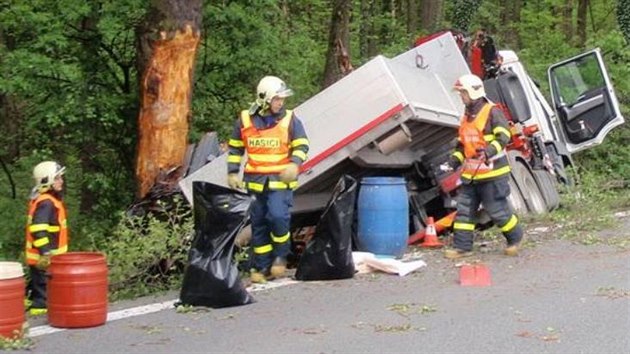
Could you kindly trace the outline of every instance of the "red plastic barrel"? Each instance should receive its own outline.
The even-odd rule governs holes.
[[[89,252],[70,252],[52,257],[50,266],[48,270],[49,275],[48,290],[48,321],[50,325],[55,327],[70,328],[92,327],[104,324],[107,318],[108,272],[105,256],[101,253]]]
[[[21,336],[25,318],[24,311],[24,305],[25,283],[21,264],[16,262],[0,262],[0,337],[11,338],[17,338]]]

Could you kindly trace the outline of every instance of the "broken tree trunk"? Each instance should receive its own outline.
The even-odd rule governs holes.
[[[195,57],[200,38],[201,12],[201,0],[154,0],[145,24],[138,32],[138,64],[141,75],[140,90],[141,105],[138,121],[139,136],[136,166],[137,196],[140,200],[146,195],[153,185],[167,176],[172,176],[172,171],[181,167],[186,152],[191,111],[192,87]]]
[[[349,44],[349,25],[350,13],[352,5],[352,1],[348,0],[334,0],[329,31],[328,46],[328,50],[326,58],[322,88],[328,87],[353,70],[348,52]]]

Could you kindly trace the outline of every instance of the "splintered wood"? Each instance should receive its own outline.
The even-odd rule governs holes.
[[[186,152],[191,110],[192,83],[196,53],[200,37],[198,32],[194,32],[188,25],[184,30],[168,36],[166,32],[160,32],[160,39],[153,41],[151,47],[152,51],[141,84],[141,106],[139,116],[139,138],[136,174],[138,185],[138,198],[144,197],[153,185],[164,175],[181,166]]]

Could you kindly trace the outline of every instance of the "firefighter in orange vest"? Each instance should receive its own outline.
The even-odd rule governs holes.
[[[253,283],[261,283],[267,280],[285,276],[287,256],[290,251],[290,208],[293,202],[293,194],[292,190],[296,188],[299,166],[306,160],[309,144],[303,125],[291,110],[286,109],[284,105],[285,98],[292,95],[293,91],[287,87],[284,81],[274,76],[267,76],[261,79],[257,87],[257,99],[250,109],[242,111],[236,122],[229,142],[228,165],[228,185],[232,188],[244,188],[255,197],[250,210],[252,233],[253,263],[250,278]],[[239,176],[242,157],[246,150],[248,159],[245,164],[243,181]]]
[[[507,199],[510,192],[508,182],[510,167],[505,149],[511,139],[511,135],[508,124],[501,110],[486,98],[482,80],[477,75],[470,74],[459,77],[453,88],[458,91],[465,106],[465,113],[461,120],[458,137],[458,144],[449,161],[443,169],[456,168],[462,165],[461,179],[463,183],[458,190],[456,218],[453,225],[454,235],[453,248],[445,251],[445,258],[454,259],[471,255],[473,247],[473,235],[475,228],[475,217],[480,203],[490,216],[494,224],[500,228],[507,241],[507,246],[504,251],[505,255],[516,256],[523,236],[523,230]]]
[[[44,161],[35,166],[33,173],[35,184],[29,206],[26,233],[26,250],[25,257],[30,270],[30,281],[28,287],[30,295],[30,305],[29,314],[34,315],[41,315],[47,312],[46,270],[50,264],[51,256],[67,252],[68,246],[68,233],[66,215],[66,209],[62,201],[64,180],[63,175],[65,168],[53,161]]]

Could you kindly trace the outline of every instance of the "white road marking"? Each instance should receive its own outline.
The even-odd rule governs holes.
[[[158,312],[169,308],[174,309],[174,304],[180,300],[176,299],[158,303],[150,304],[127,309],[120,310],[108,313],[107,322]],[[251,293],[252,292],[262,291],[298,283],[299,282],[289,278],[286,278],[262,284],[253,284],[246,289]],[[67,330],[66,328],[57,328],[47,325],[42,325],[30,329],[28,336],[33,337],[55,333]]]

